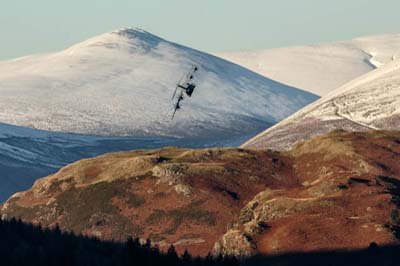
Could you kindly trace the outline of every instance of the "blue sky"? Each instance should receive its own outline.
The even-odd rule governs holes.
[[[396,0],[239,0],[71,0],[9,0],[1,0],[0,19],[1,47],[0,59],[12,58],[29,54],[60,50],[90,37],[122,27],[139,27],[172,41],[206,51],[237,50],[278,47],[299,44],[343,40],[364,35],[388,33],[400,33],[400,1]]]

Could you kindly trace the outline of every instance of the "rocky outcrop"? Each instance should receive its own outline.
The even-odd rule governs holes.
[[[399,133],[389,132],[355,133],[334,132],[330,134],[299,145],[288,153],[293,155],[296,175],[301,181],[301,186],[283,189],[268,189],[259,193],[248,203],[241,210],[233,228],[229,229],[216,243],[213,250],[217,254],[247,256],[259,253],[265,254],[302,251],[315,251],[323,249],[342,249],[367,248],[372,241],[381,244],[398,243],[396,230],[398,222],[394,222],[390,214],[398,213],[397,195],[400,183],[400,167],[396,161],[400,159]]]
[[[219,255],[231,256],[240,257],[249,257],[255,254],[256,247],[253,244],[251,238],[239,230],[230,230],[225,234],[224,234],[220,240],[215,243],[213,251],[216,256]]]

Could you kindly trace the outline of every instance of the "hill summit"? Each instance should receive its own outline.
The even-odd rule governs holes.
[[[228,139],[243,138],[249,135],[253,135],[266,127],[277,122],[318,98],[314,95],[279,83],[261,76],[242,67],[202,52],[165,40],[140,29],[122,29],[94,37],[60,52],[41,55],[36,55],[0,62],[0,122],[45,130],[84,134],[115,136],[161,136],[198,139],[213,138]],[[200,70],[196,80],[198,86],[192,98],[184,102],[182,112],[171,122],[173,105],[171,99],[176,85],[184,74],[188,72],[193,64],[200,65]]]

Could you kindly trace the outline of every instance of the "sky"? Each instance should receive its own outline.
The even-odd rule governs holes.
[[[126,27],[138,27],[169,40],[208,52],[232,50],[250,50],[343,40],[361,36],[389,33],[400,33],[400,1],[396,0],[245,0],[79,0],[0,0],[0,38],[1,42],[0,59],[9,59],[35,53],[41,53],[62,50],[74,44],[99,34]]]

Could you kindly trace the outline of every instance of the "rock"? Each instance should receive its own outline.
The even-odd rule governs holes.
[[[201,244],[207,242],[204,239],[200,238],[190,238],[186,239],[181,239],[174,243],[173,244],[174,246],[185,245]]]
[[[189,197],[190,196],[192,192],[192,188],[190,186],[182,184],[179,184],[174,187],[176,192],[179,194],[181,194],[187,197]]]
[[[168,183],[172,185],[179,183],[182,176],[186,168],[183,165],[179,164],[161,164],[163,165],[158,165],[153,168],[152,170],[153,176],[160,178],[159,179],[156,184],[163,183]]]
[[[216,256],[222,255],[224,256],[247,257],[254,255],[256,251],[256,246],[252,243],[250,238],[238,230],[230,230],[220,240],[216,242],[214,246],[213,253]]]
[[[253,209],[250,208],[252,207],[245,206],[241,211],[239,217],[239,222],[242,224],[244,224],[251,221],[252,220],[254,216]]]

